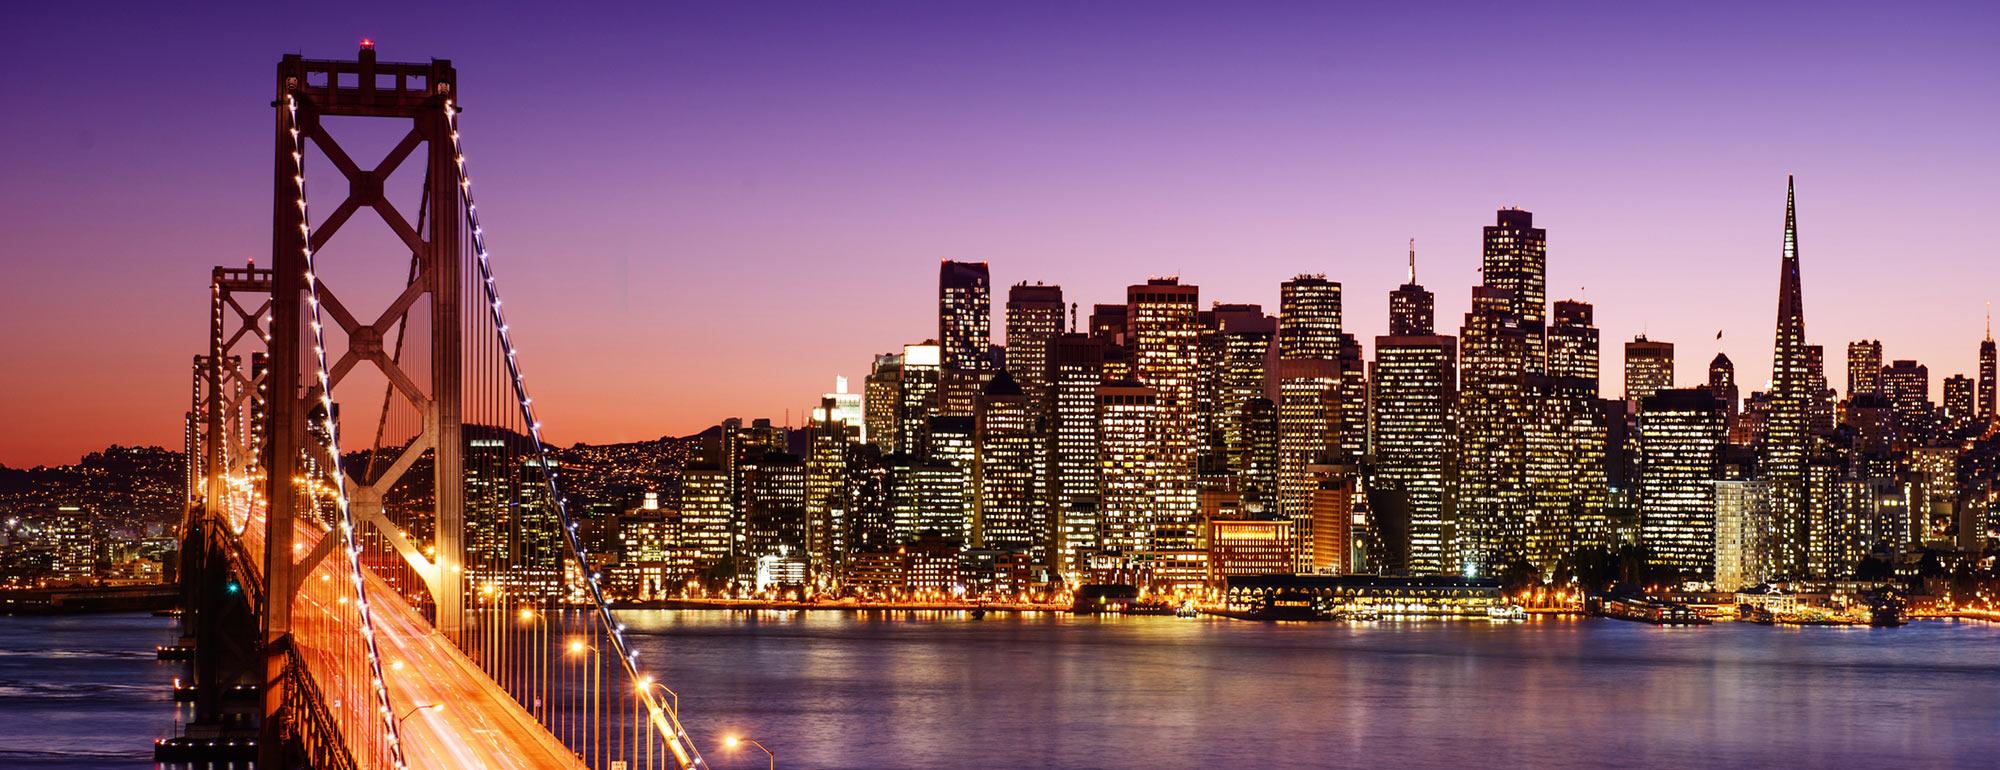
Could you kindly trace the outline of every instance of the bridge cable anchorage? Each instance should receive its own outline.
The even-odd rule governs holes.
[[[598,574],[592,571],[578,532],[578,525],[572,518],[557,483],[555,471],[523,379],[510,331],[503,316],[486,243],[471,190],[466,160],[456,119],[458,112],[454,100],[447,98],[442,106],[459,184],[459,189],[473,243],[479,278],[496,332],[511,385],[542,473],[546,492],[558,516],[558,530],[586,582],[595,614],[604,626],[608,640],[649,713],[649,723],[659,731],[682,769],[706,766],[678,718],[677,709],[669,708],[654,692],[651,678],[640,674],[636,664],[637,652],[630,650],[623,636],[624,626],[615,620],[601,589]]]
[[[303,260],[306,267],[305,280],[311,312],[311,329],[328,466],[333,479],[332,490],[339,517],[339,528],[351,574],[371,680],[392,761],[397,770],[408,769],[400,741],[399,727],[392,708],[376,643],[354,523],[351,516],[340,455],[337,425],[335,421],[318,288],[307,205],[303,137],[298,125],[298,104],[296,94],[286,94],[286,103],[295,173],[293,178],[298,195]]]

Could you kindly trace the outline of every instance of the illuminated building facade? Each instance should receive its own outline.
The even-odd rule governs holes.
[[[1134,379],[1155,390],[1157,456],[1155,485],[1151,491],[1153,508],[1151,547],[1160,550],[1187,550],[1198,546],[1195,487],[1196,461],[1194,409],[1196,404],[1198,287],[1165,277],[1129,287],[1127,295],[1127,334],[1133,354]]]
[[[1760,480],[1733,479],[1714,481],[1715,561],[1713,566],[1715,591],[1733,591],[1767,582],[1771,577],[1767,563],[1771,524],[1766,483]]]
[[[989,383],[981,398],[976,425],[977,452],[972,465],[975,489],[971,543],[973,547],[1003,552],[1027,553],[1036,564],[1047,564],[1053,529],[1041,482],[1047,444],[1022,390],[1009,374],[1002,372]]]
[[[1639,417],[1639,485],[1640,543],[1647,549],[1650,565],[1692,580],[1712,580],[1716,556],[1716,480],[1724,434],[1722,405],[1703,388],[1661,390],[1642,402]]]
[[[1293,569],[1292,553],[1294,537],[1291,531],[1291,522],[1284,520],[1234,519],[1214,519],[1209,521],[1208,552],[1209,582],[1215,586],[1223,586],[1228,578],[1237,576],[1288,573]]]
[[[1098,390],[1100,451],[1100,491],[1098,497],[1098,551],[1129,555],[1150,548],[1154,522],[1162,504],[1159,495],[1163,475],[1167,472],[1162,456],[1165,444],[1160,437],[1162,418],[1157,389],[1134,382],[1103,383]]]
[[[1006,369],[1025,397],[1029,411],[1039,419],[1048,412],[1050,402],[1051,358],[1056,338],[1063,333],[1066,308],[1060,286],[1021,283],[1011,287],[1005,309]]]
[[[1502,291],[1506,305],[1503,315],[1512,318],[1522,337],[1525,348],[1523,374],[1539,374],[1546,361],[1545,345],[1546,307],[1546,231],[1533,226],[1533,213],[1516,208],[1506,208],[1497,213],[1496,224],[1483,228],[1482,284]],[[1471,357],[1468,341],[1468,363]]]
[[[1675,361],[1673,343],[1649,339],[1643,334],[1624,345],[1624,384],[1626,401],[1638,405],[1657,391],[1674,388]]]
[[[1811,523],[1806,497],[1806,468],[1815,402],[1820,397],[1815,389],[1805,337],[1794,187],[1789,177],[1782,246],[1780,283],[1769,408],[1763,423],[1761,470],[1769,482],[1773,527],[1773,575],[1780,577],[1804,577],[1807,573]]]
[[[1087,554],[1097,549],[1100,460],[1099,388],[1103,381],[1104,342],[1087,334],[1063,334],[1055,342],[1052,389],[1054,398],[1051,452],[1052,505],[1059,519],[1058,568],[1066,576],[1082,575]]]
[[[932,341],[921,344],[905,345],[901,358],[900,401],[898,409],[897,453],[925,457],[929,451],[929,421],[938,407],[941,367],[941,348]]]
[[[1314,359],[1337,360],[1340,353],[1342,322],[1341,283],[1327,280],[1324,275],[1300,275],[1281,284],[1278,341],[1279,357],[1286,359]]]
[[[945,260],[940,265],[938,305],[938,340],[942,368],[951,371],[984,371],[990,368],[991,325],[992,309],[990,277],[987,264],[983,262],[964,262]]]
[[[1882,395],[1882,369],[1884,365],[1883,344],[1878,340],[1858,340],[1849,343],[1847,349],[1847,393],[1850,398],[1862,395]]]
[[[897,452],[899,447],[899,416],[902,404],[902,357],[900,353],[876,355],[871,370],[865,379],[863,408],[865,439],[885,454]]]
[[[1462,363],[1457,412],[1459,455],[1456,498],[1458,569],[1467,576],[1486,576],[1525,552],[1526,528],[1525,464],[1526,374],[1530,345],[1511,308],[1515,305],[1511,292],[1491,286],[1477,286],[1460,335]]]

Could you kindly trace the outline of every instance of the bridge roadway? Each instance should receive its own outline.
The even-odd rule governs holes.
[[[384,679],[398,715],[417,706],[443,705],[414,714],[402,721],[401,734],[407,764],[413,768],[492,768],[505,770],[570,769],[585,768],[573,753],[401,597],[371,572],[365,576],[379,654],[382,658]],[[344,608],[317,599],[311,590],[301,591],[293,610],[295,627],[304,622],[340,623]],[[302,553],[310,551],[325,533],[300,519],[294,536]],[[263,554],[263,523],[260,517],[243,530],[244,544],[251,554]],[[302,646],[300,652],[310,659],[319,652]],[[322,691],[332,691],[331,682],[321,682]],[[314,666],[316,677],[327,667]]]

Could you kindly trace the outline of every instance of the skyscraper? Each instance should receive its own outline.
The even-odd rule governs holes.
[[[1996,400],[1996,345],[1991,333],[1990,310],[1986,334],[1979,348],[1977,406],[1977,414],[1980,419],[1990,421],[1995,418]]]
[[[898,424],[896,431],[898,453],[920,457],[927,456],[929,449],[929,421],[938,408],[941,354],[940,347],[932,340],[921,344],[905,345],[900,361]]]
[[[991,295],[989,271],[986,262],[961,262],[946,260],[940,266],[939,290],[938,343],[941,349],[941,364],[948,371],[984,371],[989,368],[991,339]]]
[[[1133,371],[1136,380],[1154,390],[1158,420],[1159,455],[1156,485],[1151,491],[1155,543],[1151,547],[1161,550],[1187,550],[1198,544],[1195,485],[1196,457],[1194,409],[1196,387],[1198,288],[1173,278],[1160,278],[1129,287],[1127,297],[1127,338],[1133,353]]]
[[[1161,455],[1165,447],[1158,434],[1162,421],[1157,388],[1128,381],[1100,384],[1098,391],[1100,477],[1098,547],[1101,551],[1128,555],[1148,549],[1159,504],[1155,499],[1164,470]]]
[[[1340,352],[1342,327],[1341,283],[1327,280],[1323,275],[1302,274],[1281,284],[1278,341],[1280,358],[1338,360]]]
[[[1674,387],[1675,373],[1674,343],[1649,339],[1642,334],[1624,345],[1624,379],[1625,399],[1636,406],[1657,391]]]
[[[1434,295],[1417,283],[1415,239],[1411,239],[1409,248],[1408,281],[1390,294],[1389,337],[1426,336],[1434,334]]]
[[[1058,569],[1066,576],[1080,576],[1087,555],[1098,548],[1100,472],[1099,388],[1103,380],[1104,341],[1092,335],[1074,333],[1060,335],[1054,349],[1052,390],[1054,395],[1051,467],[1053,509],[1060,520],[1057,526]]]
[[[1040,420],[1049,408],[1050,356],[1055,338],[1064,331],[1065,304],[1060,286],[1021,283],[1011,287],[1005,309],[1006,368],[1025,396],[1029,411]]]
[[[1466,314],[1460,337],[1462,364],[1457,416],[1460,453],[1456,506],[1459,567],[1467,575],[1491,575],[1503,564],[1523,554],[1526,536],[1525,475],[1526,446],[1522,423],[1526,417],[1526,376],[1529,342],[1512,309],[1516,304],[1510,290],[1484,285],[1474,287],[1471,310]]]
[[[1708,390],[1724,404],[1726,420],[1733,425],[1740,407],[1740,394],[1736,382],[1734,364],[1725,354],[1719,352],[1709,364],[1708,375]]]
[[[1881,370],[1882,389],[1895,410],[1900,449],[1920,446],[1928,442],[1934,428],[1935,408],[1929,397],[1929,372],[1927,367],[1913,360],[1896,360]]]
[[[1546,320],[1546,234],[1544,229],[1533,227],[1533,213],[1517,208],[1498,210],[1496,225],[1483,227],[1484,243],[1482,267],[1482,285],[1506,291],[1506,310],[1515,320],[1525,345],[1525,374],[1541,373],[1546,361],[1544,331]]]
[[[1027,554],[1034,564],[1048,564],[1049,541],[1053,533],[1041,487],[1046,443],[1024,393],[1008,373],[1002,372],[989,382],[981,395],[976,427],[978,450],[973,463],[974,502],[972,540],[974,547]]]
[[[1555,302],[1553,323],[1548,330],[1548,374],[1526,377],[1527,405],[1531,411],[1522,425],[1526,456],[1525,478],[1527,518],[1525,552],[1521,555],[1544,576],[1552,576],[1558,561],[1581,548],[1608,545],[1606,454],[1607,434],[1604,412],[1598,403],[1599,334],[1593,323],[1593,307],[1581,301]]]
[[[1788,176],[1771,388],[1762,449],[1762,468],[1770,486],[1773,527],[1773,576],[1801,577],[1807,574],[1810,525],[1805,492],[1806,459],[1811,437],[1809,430],[1816,395],[1810,370],[1804,324],[1794,186]]]
[[[848,446],[858,435],[859,429],[841,420],[836,398],[826,397],[811,414],[809,454],[806,458],[804,543],[809,575],[815,579],[835,574],[847,550],[848,506],[846,499]]]
[[[885,454],[896,452],[899,445],[898,432],[902,393],[902,358],[900,353],[875,355],[871,371],[864,380],[863,405],[866,440]]]
[[[1941,416],[1941,427],[1950,430],[1958,429],[1970,424],[1975,416],[1974,405],[1975,401],[1973,383],[1971,379],[1961,374],[1946,379],[1943,384],[1943,402]]]
[[[1884,364],[1883,348],[1880,340],[1858,340],[1849,343],[1847,350],[1847,394],[1849,398],[1869,394],[1878,395],[1882,393],[1881,371]]]
[[[1311,467],[1331,465],[1337,452],[1341,406],[1339,361],[1330,359],[1280,358],[1278,365],[1277,427],[1278,431],[1277,499],[1279,516],[1291,521],[1296,545],[1294,555],[1299,572],[1310,571],[1315,540],[1310,503],[1319,484],[1310,471]]]
[[[1451,505],[1454,408],[1457,385],[1457,350],[1455,338],[1425,334],[1378,336],[1371,375],[1370,428],[1373,470],[1369,483],[1374,494],[1393,497],[1402,503],[1387,507],[1406,520],[1376,523],[1378,528],[1390,530],[1383,546],[1398,551],[1384,559],[1417,574],[1442,574],[1458,572]],[[1399,292],[1414,288],[1408,283]]]
[[[1724,434],[1722,406],[1706,389],[1664,389],[1642,401],[1639,422],[1640,463],[1639,500],[1641,544],[1647,549],[1650,565],[1691,580],[1714,579],[1716,523],[1715,480]]]

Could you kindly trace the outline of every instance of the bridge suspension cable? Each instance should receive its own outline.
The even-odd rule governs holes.
[[[298,122],[297,96],[287,95],[287,113],[291,119],[292,156],[294,163],[305,279],[320,409],[322,439],[341,540],[340,546],[352,576],[354,600],[372,693],[377,705],[390,761],[397,770],[408,768],[399,737],[400,726],[395,714],[384,679],[382,662],[376,644],[374,625],[359,545],[346,491],[346,475],[342,470],[339,436],[328,365],[305,182],[304,148]]]
[[[602,671],[593,672],[598,692],[590,692],[582,706],[587,724],[559,727],[559,734],[579,750],[586,763],[598,767],[651,767],[653,739],[658,737],[678,768],[697,768],[704,762],[679,721],[677,704],[663,700],[656,692],[661,686],[638,669],[638,652],[630,647],[625,635],[626,627],[615,618],[604,594],[601,573],[595,571],[559,482],[557,465],[548,449],[525,382],[490,261],[490,254],[473,195],[457,119],[459,110],[449,98],[443,105],[452,158],[477,272],[467,277],[477,284],[508,384],[507,392],[525,429],[532,461],[547,505],[554,512],[565,559],[574,566],[584,589],[585,617],[576,619],[601,635],[609,649],[599,650],[586,643],[571,641],[564,651],[615,655],[623,674],[623,686],[609,692],[602,691]],[[547,679],[546,640],[510,666]],[[634,718],[628,721],[622,708],[607,713],[605,698],[616,704],[627,696],[633,698]],[[497,617],[502,623],[513,623],[512,609],[504,607]],[[526,608],[518,617],[530,618],[535,610]],[[531,653],[537,650],[544,656],[538,662]],[[629,725],[632,743],[624,744]],[[547,633],[546,618],[539,630]],[[539,704],[538,695],[528,697]]]

